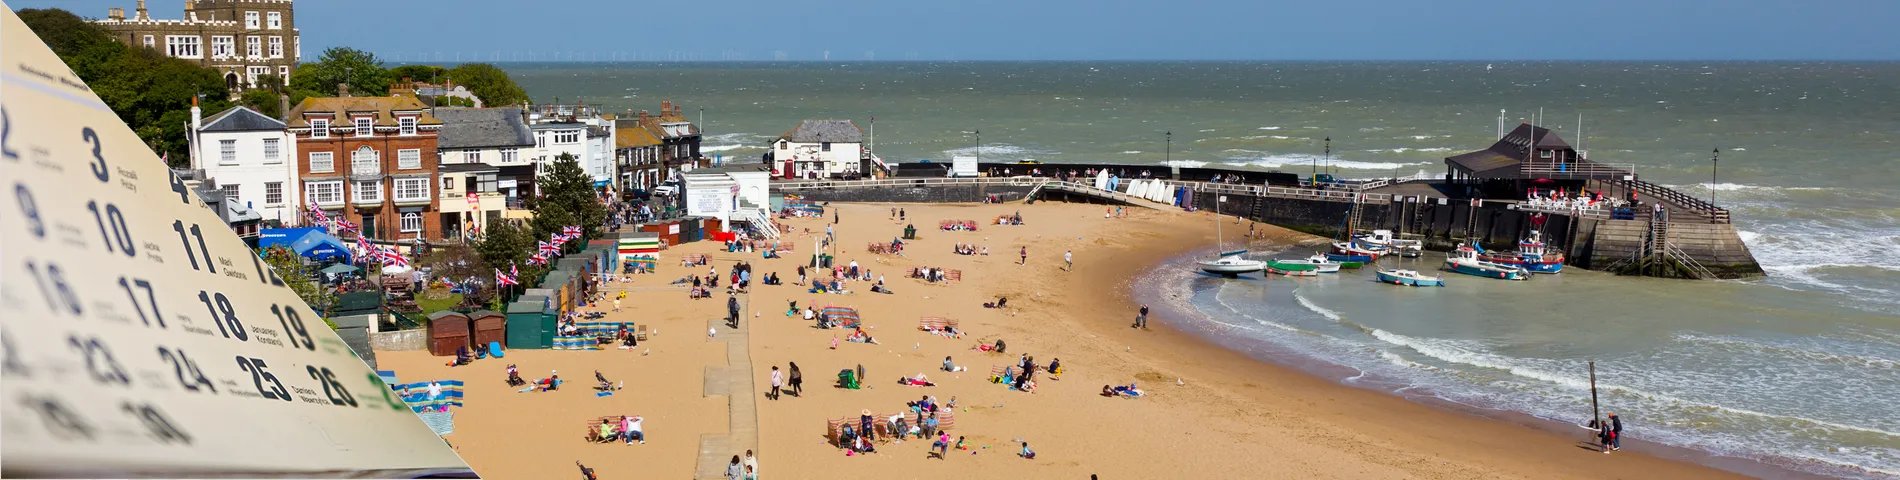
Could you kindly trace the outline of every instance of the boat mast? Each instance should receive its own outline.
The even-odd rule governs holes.
[[[1225,254],[1224,245],[1224,235],[1222,234],[1221,223],[1220,204],[1226,200],[1225,195],[1218,195],[1216,205],[1216,217],[1215,217],[1217,228],[1217,248],[1221,251],[1217,252],[1217,257]]]

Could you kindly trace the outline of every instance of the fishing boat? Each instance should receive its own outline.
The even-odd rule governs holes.
[[[1481,277],[1514,280],[1528,280],[1532,274],[1528,271],[1521,267],[1485,261],[1478,258],[1479,249],[1462,244],[1448,256],[1445,263],[1445,267],[1455,272]]]
[[[1375,272],[1379,282],[1405,286],[1444,286],[1442,279],[1436,276],[1425,276],[1414,270],[1382,270]]]
[[[1304,259],[1278,259],[1268,260],[1267,268],[1289,271],[1314,271],[1318,273],[1337,273],[1341,267],[1340,263],[1330,261],[1321,255]]]
[[[1260,271],[1266,268],[1266,262],[1245,258],[1246,250],[1225,251],[1214,260],[1208,260],[1196,261],[1202,271],[1230,278],[1235,278],[1242,274]],[[1221,195],[1217,200],[1214,219],[1217,226],[1217,246],[1224,251],[1224,238],[1221,234],[1221,218],[1219,212],[1219,204],[1225,202],[1227,196]]]
[[[1354,240],[1359,243],[1381,249],[1390,254],[1395,254],[1405,258],[1417,258],[1422,256],[1423,244],[1422,240],[1401,238],[1397,236],[1390,230],[1379,229],[1365,233],[1354,235]]]
[[[1548,251],[1547,246],[1541,239],[1541,231],[1531,230],[1527,236],[1520,241],[1517,252],[1482,252],[1477,259],[1505,265],[1517,266],[1536,273],[1560,273],[1564,265],[1564,257],[1562,253]]]
[[[1376,261],[1384,252],[1356,242],[1336,242],[1332,244],[1332,251],[1325,255],[1327,259],[1338,262],[1355,262],[1368,263]]]

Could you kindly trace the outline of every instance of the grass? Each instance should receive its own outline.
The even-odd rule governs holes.
[[[427,318],[427,316],[437,311],[448,310],[460,305],[463,299],[463,295],[458,293],[450,296],[444,299],[434,300],[418,296],[416,302],[421,311],[418,318]]]

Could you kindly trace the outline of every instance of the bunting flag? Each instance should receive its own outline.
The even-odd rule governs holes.
[[[366,236],[360,234],[355,238],[361,251],[358,257],[366,259],[370,256],[378,254],[378,250],[369,242]]]
[[[543,241],[538,243],[538,249],[541,254],[552,254],[558,251],[558,247],[551,243]]]
[[[577,238],[583,235],[583,229],[579,226],[568,226],[563,228],[563,234],[569,237],[569,239]]]
[[[547,257],[541,253],[537,253],[528,258],[528,264],[533,265],[545,265],[547,262]]]
[[[511,264],[509,276],[518,278],[519,274],[517,266]]]
[[[499,269],[495,269],[495,276],[496,284],[498,287],[503,286],[519,285],[515,278],[502,273]]]

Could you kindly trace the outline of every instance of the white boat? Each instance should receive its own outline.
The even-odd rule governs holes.
[[[1204,260],[1196,262],[1202,270],[1208,273],[1220,275],[1230,278],[1236,277],[1242,274],[1260,271],[1266,269],[1266,262],[1259,260],[1245,258],[1246,250],[1222,252],[1217,259],[1209,261]],[[1219,204],[1225,202],[1226,198],[1224,195],[1217,197],[1216,212],[1214,219],[1217,226],[1217,245],[1224,250],[1224,238],[1221,234],[1221,218],[1219,212]]]
[[[1471,246],[1461,245],[1448,256],[1445,263],[1446,268],[1455,272],[1470,275],[1489,278],[1512,280],[1530,280],[1531,273],[1526,269],[1516,266],[1484,261],[1478,258],[1478,250]]]
[[[1342,265],[1337,262],[1332,262],[1322,255],[1315,255],[1305,259],[1275,259],[1268,262],[1267,267],[1277,269],[1291,271],[1301,271],[1310,270],[1319,273],[1337,273]]]
[[[1359,242],[1377,247],[1382,247],[1385,251],[1406,258],[1417,258],[1422,256],[1423,244],[1422,240],[1398,238],[1391,230],[1380,229],[1369,232],[1355,235],[1355,239]]]
[[[1427,276],[1413,270],[1399,269],[1395,270],[1381,270],[1375,273],[1380,283],[1408,286],[1444,286],[1442,279],[1436,276]]]

